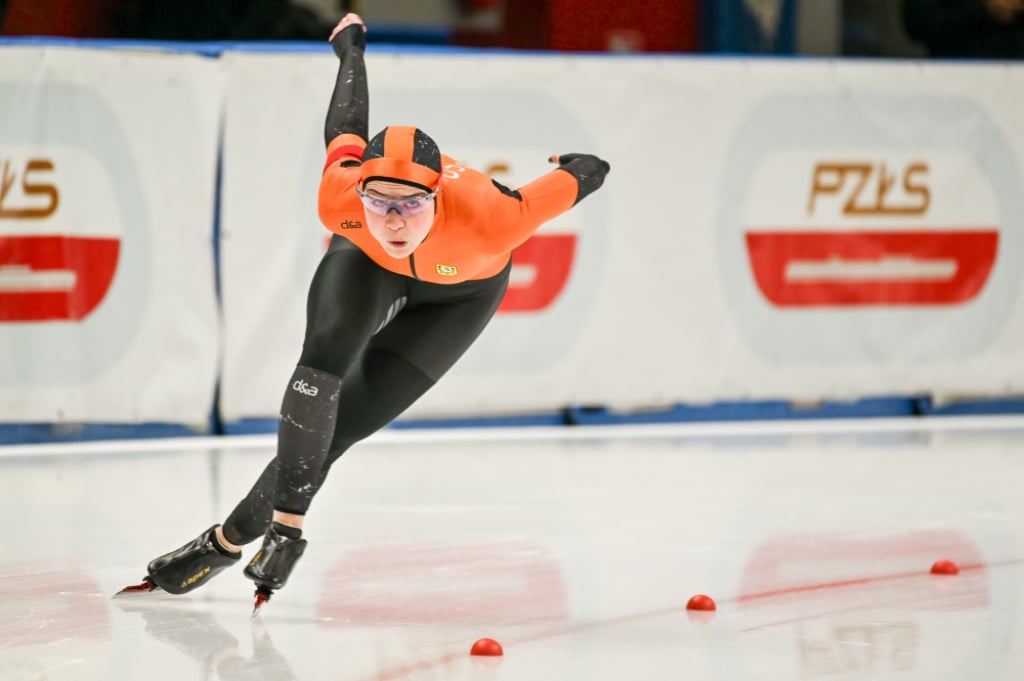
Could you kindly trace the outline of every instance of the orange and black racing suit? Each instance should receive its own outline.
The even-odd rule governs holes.
[[[319,196],[320,219],[335,235],[312,280],[307,303],[307,324],[302,351],[282,404],[277,453],[246,498],[234,510],[223,528],[229,541],[240,545],[263,535],[274,509],[304,515],[334,461],[350,446],[388,424],[428,390],[472,344],[495,313],[507,288],[512,250],[531,236],[543,223],[566,211],[601,185],[609,165],[593,156],[579,153],[561,157],[562,166],[514,191],[442,155],[442,188],[436,199],[436,213],[428,236],[407,259],[388,256],[366,228],[364,208],[354,189],[360,178],[360,160],[367,143],[368,86],[363,58],[364,30],[358,25],[344,28],[331,43],[341,62],[324,129],[328,161],[323,174]]]

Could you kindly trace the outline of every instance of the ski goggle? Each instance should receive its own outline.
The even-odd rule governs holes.
[[[421,213],[432,206],[432,199],[438,194],[439,188],[427,194],[416,195],[410,197],[392,198],[382,197],[366,193],[356,186],[356,191],[366,209],[375,214],[386,217],[391,210],[396,210],[403,218]]]

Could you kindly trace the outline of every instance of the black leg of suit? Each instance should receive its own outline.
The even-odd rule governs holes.
[[[305,369],[340,378],[340,389],[332,416],[333,433],[327,446],[313,445],[294,434],[302,428],[279,428],[278,451],[248,494],[230,514],[223,528],[230,542],[242,545],[262,536],[275,509],[304,514],[335,460],[354,444],[387,425],[423,395],[469,348],[496,312],[507,287],[509,268],[492,278],[447,285],[419,281],[383,270],[341,236],[334,238],[314,277],[309,294],[306,334],[297,372]],[[290,384],[281,410],[284,415],[297,396],[290,395]]]

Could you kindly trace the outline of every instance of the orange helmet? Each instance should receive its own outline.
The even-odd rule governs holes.
[[[405,126],[389,126],[374,136],[369,142],[363,154],[360,185],[364,187],[369,181],[378,180],[397,182],[414,186],[430,193],[437,188],[441,177],[441,154],[434,140],[418,128]]]

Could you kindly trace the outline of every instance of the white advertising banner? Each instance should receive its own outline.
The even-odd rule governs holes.
[[[0,354],[0,422],[208,423],[216,380],[219,340],[212,242],[222,78],[216,61],[188,54],[53,47],[3,46],[0,50]]]
[[[584,151],[606,158],[613,168],[603,188],[548,225],[514,255],[513,285],[497,317],[458,365],[406,414],[421,417],[520,413],[591,404],[623,409],[731,399],[842,399],[883,395],[1006,395],[1024,390],[1024,303],[1020,297],[1024,236],[1020,159],[1024,157],[1024,68],[996,65],[578,56],[373,52],[369,51],[371,134],[388,124],[416,125],[435,138],[444,152],[514,188],[547,171],[549,154]],[[323,162],[322,127],[338,64],[333,55],[228,53],[224,58],[227,81],[222,217],[225,338],[222,413],[226,420],[274,415],[301,346],[306,289],[328,236],[316,215],[316,190]]]

